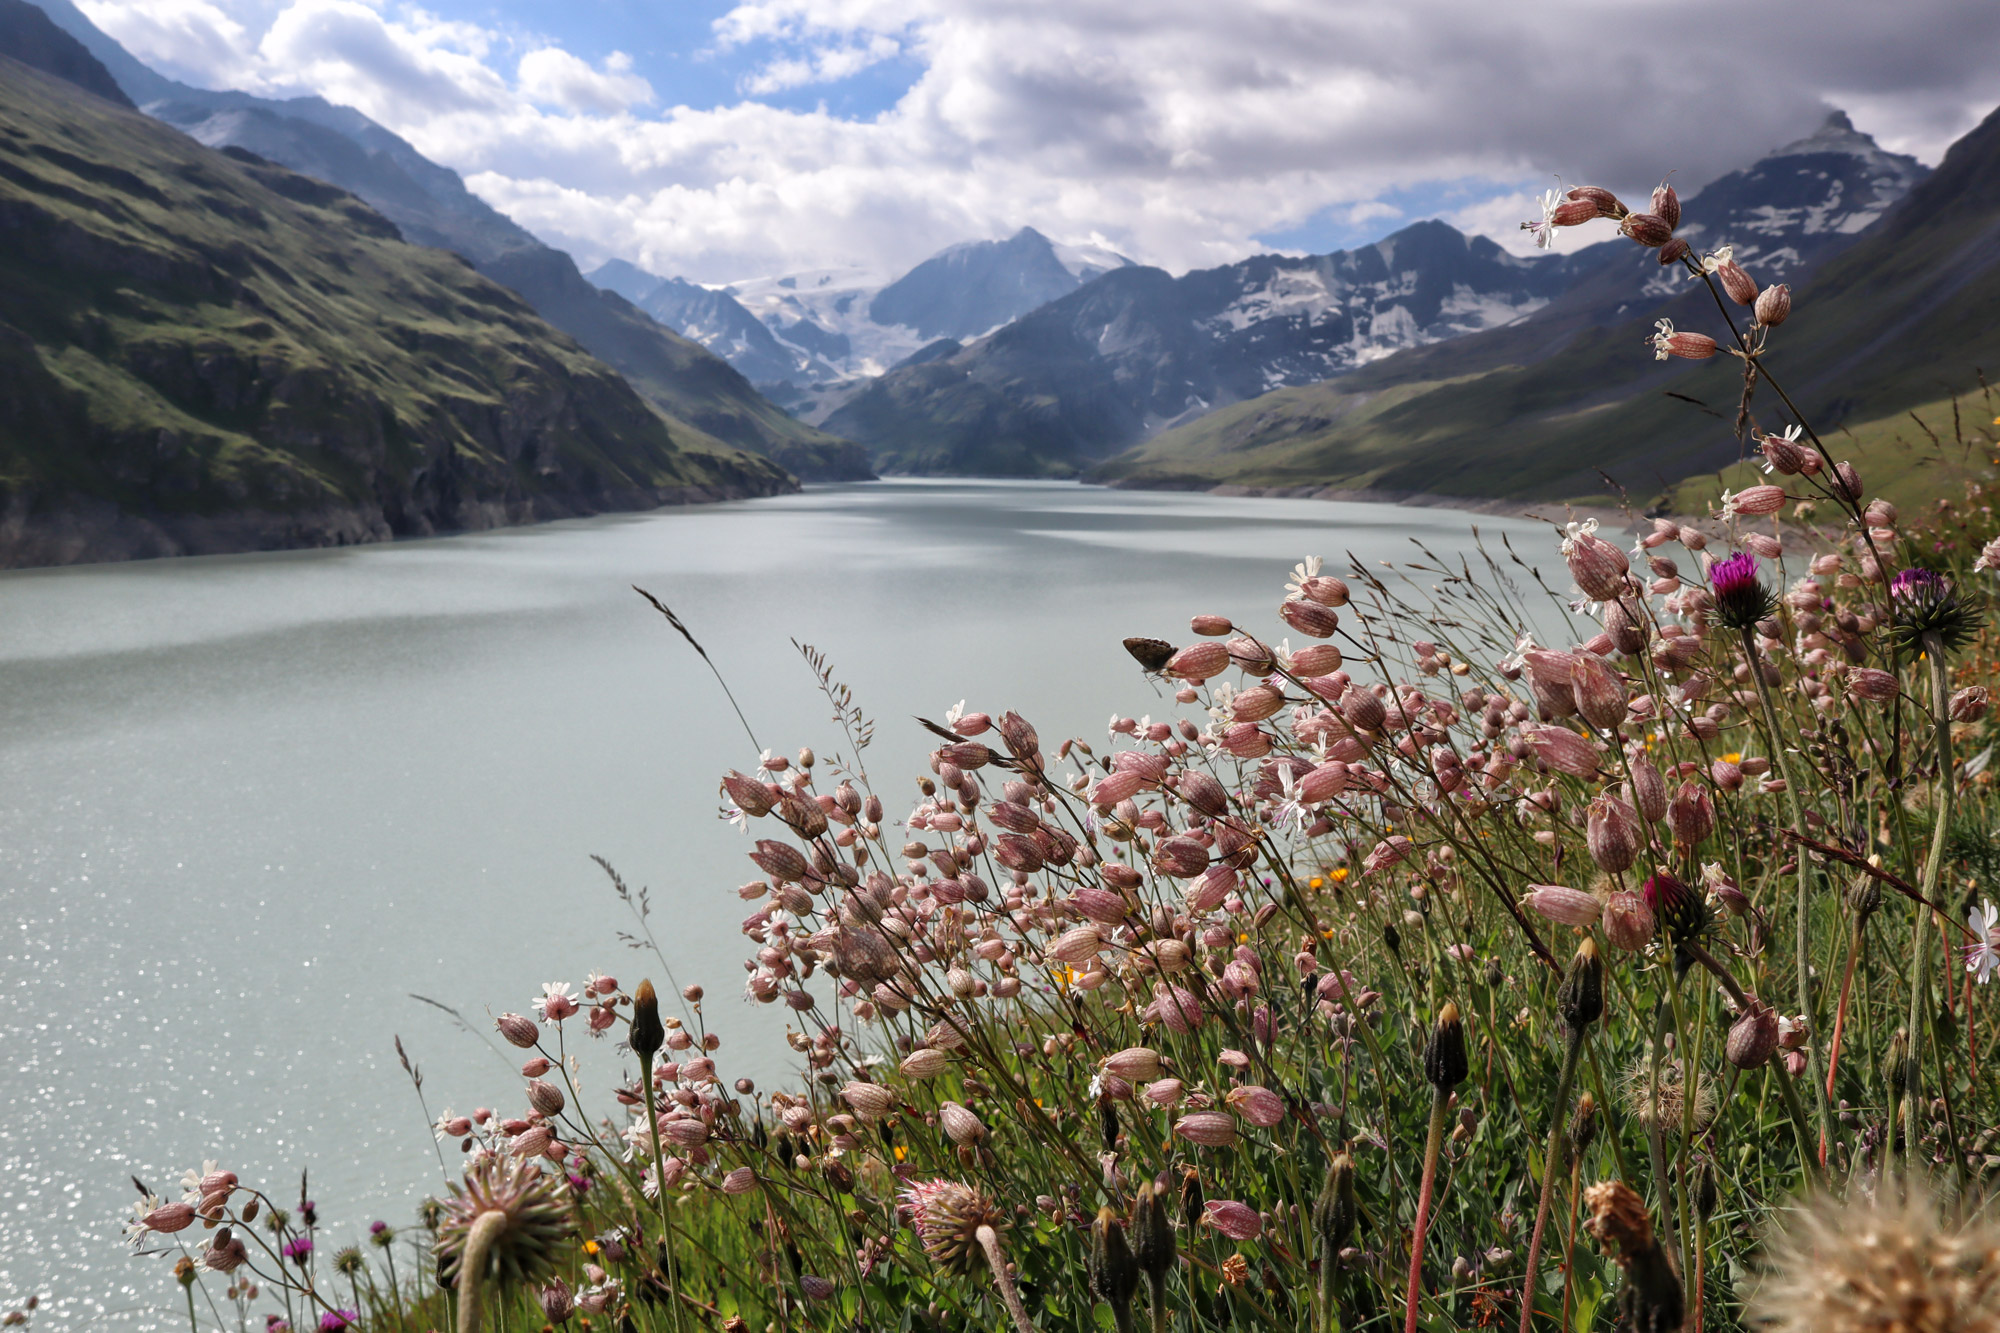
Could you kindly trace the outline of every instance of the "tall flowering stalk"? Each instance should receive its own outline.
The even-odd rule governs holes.
[[[1556,1180],[1565,1172],[1568,1146],[1567,1127],[1571,1092],[1580,1056],[1592,1025],[1602,1016],[1604,1005],[1604,970],[1594,940],[1587,938],[1581,944],[1562,982],[1557,1003],[1565,1031],[1565,1047],[1557,1081],[1543,1163],[1543,1179],[1526,1262],[1526,1275],[1522,1298],[1521,1333],[1528,1333],[1531,1324],[1544,1231],[1552,1206]]]
[[[1462,1023],[1456,1003],[1448,1002],[1441,1009],[1427,1041],[1423,1059],[1424,1075],[1433,1092],[1415,1221],[1406,1294],[1405,1333],[1416,1333],[1421,1293],[1421,1266],[1432,1205],[1437,1164],[1453,1090],[1467,1077],[1469,1065]]]

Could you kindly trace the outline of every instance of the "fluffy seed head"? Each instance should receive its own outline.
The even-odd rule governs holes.
[[[1898,1205],[1885,1189],[1871,1201],[1857,1194],[1846,1203],[1822,1195],[1792,1212],[1770,1236],[1762,1256],[1762,1278],[1750,1300],[1750,1317],[1773,1333],[1888,1333],[1993,1333],[2000,1328],[2000,1225],[1983,1218],[1954,1224],[1942,1218],[1933,1202],[1917,1189]]]
[[[974,1272],[985,1259],[976,1234],[981,1227],[991,1227],[996,1233],[1004,1227],[1004,1215],[1000,1208],[977,1189],[959,1182],[936,1180],[913,1184],[901,1194],[921,1242],[933,1263],[946,1271],[964,1275]]]

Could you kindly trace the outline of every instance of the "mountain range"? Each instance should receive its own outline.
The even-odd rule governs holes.
[[[1728,466],[1744,451],[1734,429],[1742,376],[1734,359],[1656,361],[1647,348],[1657,320],[1728,337],[1708,288],[1679,276],[1664,284],[1653,252],[1617,240],[1578,254],[1593,270],[1559,299],[1516,325],[1405,352],[1322,383],[1280,389],[1161,434],[1093,469],[1094,478],[1130,485],[1197,487],[1225,485],[1326,492],[1368,491],[1392,496],[1604,498],[1607,479],[1642,501],[1690,475]],[[1683,233],[1707,242],[1732,241],[1754,278],[1795,283],[1794,314],[1772,337],[1769,365],[1820,429],[1897,414],[1963,387],[2000,352],[2000,333],[1979,310],[2000,294],[2000,215],[1989,180],[2000,171],[2000,112],[1953,145],[1935,174],[1879,149],[1836,114],[1820,132],[1710,186],[1683,203]],[[1772,429],[1790,420],[1766,385],[1752,404],[1757,421]]]
[[[406,243],[395,224],[353,194],[234,147],[217,152],[133,108],[99,63],[15,0],[0,0],[0,21],[36,40],[6,43],[77,77],[66,79],[0,56],[0,482],[0,564],[20,565],[357,542],[672,503],[766,495],[797,488],[778,465],[665,418],[619,375],[454,253]]]
[[[354,193],[396,224],[406,240],[458,252],[486,275],[519,292],[542,316],[618,371],[647,399],[673,419],[723,441],[766,455],[806,480],[852,480],[872,476],[864,451],[790,417],[723,361],[614,295],[585,282],[569,255],[547,246],[466,189],[458,174],[423,157],[413,146],[359,112],[312,97],[272,100],[238,92],[202,90],[164,77],[137,60],[95,26],[70,0],[37,0],[42,11],[100,62],[136,106],[213,148],[236,147]],[[34,7],[12,0],[14,10]]]
[[[942,344],[981,336],[1131,261],[1102,247],[1061,245],[1025,226],[1004,240],[974,241],[948,247],[891,281],[861,267],[790,273],[712,288],[650,273],[624,260],[611,260],[592,271],[589,278],[723,357],[770,395],[811,419],[822,417],[845,396],[836,393]],[[829,388],[837,394],[822,408]]]

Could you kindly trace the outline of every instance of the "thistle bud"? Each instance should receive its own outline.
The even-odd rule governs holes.
[[[1743,268],[1731,258],[1718,265],[1716,274],[1726,295],[1740,305],[1753,305],[1759,293],[1758,285]]]
[[[1469,1070],[1469,1062],[1459,1010],[1455,1003],[1447,1002],[1440,1011],[1436,1022],[1427,1039],[1423,1054],[1424,1076],[1440,1094],[1448,1093],[1466,1078]]]
[[[1580,1033],[1601,1016],[1604,1009],[1604,968],[1594,940],[1586,937],[1581,943],[1559,987],[1556,1005],[1567,1027],[1574,1033]]]
[[[1698,936],[1708,925],[1708,913],[1704,899],[1672,874],[1662,871],[1648,877],[1642,889],[1642,894],[1655,919],[1667,932],[1670,938],[1677,940]]]
[[[1791,291],[1788,285],[1780,283],[1765,289],[1757,295],[1754,308],[1757,323],[1769,327],[1780,325],[1790,316],[1792,305]]]
[[[1088,1278],[1092,1293],[1112,1309],[1116,1325],[1121,1328],[1129,1327],[1129,1307],[1136,1292],[1140,1276],[1140,1268],[1126,1237],[1124,1225],[1111,1207],[1101,1207],[1092,1228],[1088,1264]]]
[[[1778,1016],[1771,1007],[1753,997],[1744,1012],[1731,1027],[1725,1043],[1725,1055],[1730,1063],[1740,1069],[1755,1069],[1766,1063],[1777,1048],[1779,1035]]]
[[[1319,1262],[1324,1266],[1333,1263],[1351,1235],[1358,1219],[1358,1204],[1355,1188],[1355,1166],[1349,1153],[1341,1152],[1333,1156],[1326,1172],[1321,1193],[1315,1201],[1312,1213],[1312,1225],[1319,1249]]]
[[[1620,225],[1619,231],[1644,247],[1653,248],[1662,246],[1673,239],[1674,226],[1659,214],[1647,212],[1629,214]]]
[[[1133,1204],[1131,1240],[1134,1258],[1140,1270],[1159,1283],[1175,1267],[1177,1260],[1177,1244],[1173,1226],[1163,1198],[1149,1181],[1140,1185]]]
[[[1681,207],[1676,190],[1671,184],[1664,181],[1652,191],[1649,207],[1649,211],[1659,217],[1672,229],[1677,229],[1681,219]]]
[[[642,981],[634,992],[628,1040],[628,1044],[643,1062],[649,1062],[665,1043],[665,1031],[660,1017],[656,991],[648,978]]]
[[[1621,873],[1635,863],[1643,843],[1643,831],[1636,812],[1624,802],[1608,796],[1598,796],[1591,801],[1586,811],[1586,844],[1591,857],[1601,869],[1613,874]]]

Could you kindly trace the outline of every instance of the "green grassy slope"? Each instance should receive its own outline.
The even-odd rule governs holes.
[[[1638,500],[1659,494],[1683,478],[1729,465],[1740,452],[1731,428],[1740,388],[1740,364],[1725,356],[1704,363],[1655,362],[1646,346],[1652,318],[1582,331],[1557,355],[1525,365],[1479,365],[1476,373],[1424,378],[1453,370],[1451,347],[1425,349],[1422,358],[1392,357],[1350,377],[1261,396],[1165,433],[1101,465],[1094,478],[1138,485],[1336,486],[1478,498],[1606,498],[1605,473]],[[1813,421],[1825,427],[1889,416],[1974,386],[1974,367],[2000,365],[2000,324],[1990,315],[2000,297],[2000,117],[2000,111],[1954,146],[1935,174],[1796,294],[1795,315],[1774,335],[1769,365]],[[1712,300],[1697,288],[1663,311],[1684,329],[1724,333]],[[1762,422],[1778,424],[1780,403],[1765,385],[1754,404]]]
[[[611,369],[453,254],[404,244],[393,225],[348,193],[246,155],[214,153],[166,126],[0,57],[0,562],[12,564],[353,541],[729,495],[767,494],[793,485],[775,465],[668,422]]]

